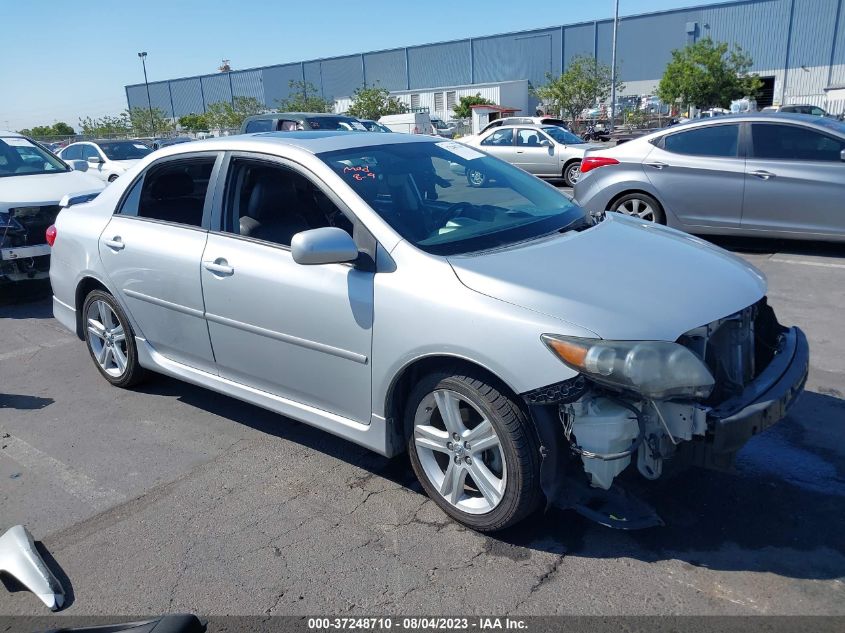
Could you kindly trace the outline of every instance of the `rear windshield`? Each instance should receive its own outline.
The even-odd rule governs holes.
[[[543,132],[551,136],[554,140],[567,145],[578,144],[583,144],[585,141],[576,135],[560,127],[554,126],[542,127]]]
[[[97,143],[97,144],[109,160],[130,160],[143,158],[154,150],[139,141],[110,141]]]
[[[45,149],[25,138],[17,137],[0,137],[0,177],[65,172],[69,171],[69,167],[61,160]]]

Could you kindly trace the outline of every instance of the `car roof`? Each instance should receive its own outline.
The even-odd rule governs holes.
[[[17,132],[10,131],[4,130],[0,130],[0,137],[23,137],[23,135]]]
[[[215,150],[219,151],[234,150],[267,152],[273,147],[294,147],[313,154],[331,151],[378,145],[410,143],[436,142],[444,142],[443,138],[416,134],[396,134],[386,135],[382,132],[344,131],[314,131],[263,132],[248,134],[243,134],[199,140],[193,142],[171,145],[159,150],[159,156],[164,155],[188,154],[206,150]]]

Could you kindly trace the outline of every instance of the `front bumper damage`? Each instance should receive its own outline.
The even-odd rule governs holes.
[[[654,480],[660,476],[662,461],[671,458],[687,464],[722,470],[730,467],[736,453],[749,439],[782,419],[805,387],[809,366],[809,345],[801,329],[780,327],[764,300],[757,311],[770,319],[773,336],[756,335],[762,344],[777,340],[767,364],[735,394],[716,405],[704,406],[698,403],[658,403],[640,400],[633,394],[627,394],[628,401],[635,404],[649,422],[649,431],[632,457],[617,463],[619,472],[634,461],[643,477]],[[652,507],[628,493],[618,483],[590,472],[588,460],[577,455],[578,448],[565,421],[575,407],[589,398],[601,399],[607,393],[580,375],[568,381],[522,394],[540,438],[541,446],[541,485],[549,506],[571,509],[606,526],[622,529],[638,529],[660,525],[662,521]],[[680,419],[686,420],[685,433],[676,433]],[[612,394],[609,399],[625,397],[625,394]]]

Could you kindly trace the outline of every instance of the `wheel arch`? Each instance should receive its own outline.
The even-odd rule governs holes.
[[[86,276],[81,279],[77,285],[75,293],[74,307],[76,311],[76,333],[79,338],[84,340],[84,332],[82,308],[86,297],[94,290],[101,290],[110,294],[113,294],[104,283],[95,277],[91,276]]]
[[[402,367],[392,379],[385,398],[384,411],[390,433],[395,446],[404,448],[411,431],[409,421],[404,419],[404,409],[414,385],[424,376],[440,370],[453,369],[471,372],[482,376],[510,396],[520,405],[524,407],[524,403],[514,388],[490,369],[477,361],[462,356],[443,354],[431,354],[414,359]]]

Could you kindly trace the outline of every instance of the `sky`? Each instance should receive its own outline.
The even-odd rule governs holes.
[[[452,0],[401,1],[364,3],[318,0],[312,3],[264,0],[238,0],[224,3],[217,0],[144,0],[135,3],[69,2],[57,0],[0,0],[4,55],[0,63],[0,129],[18,129],[64,121],[76,128],[80,117],[116,114],[126,108],[124,85],[144,82],[138,51],[147,51],[147,72],[150,81],[214,72],[224,58],[230,59],[233,70],[512,31],[613,17],[614,0],[547,0],[539,2],[488,0],[456,3]],[[620,16],[717,2],[725,0],[620,0]]]

